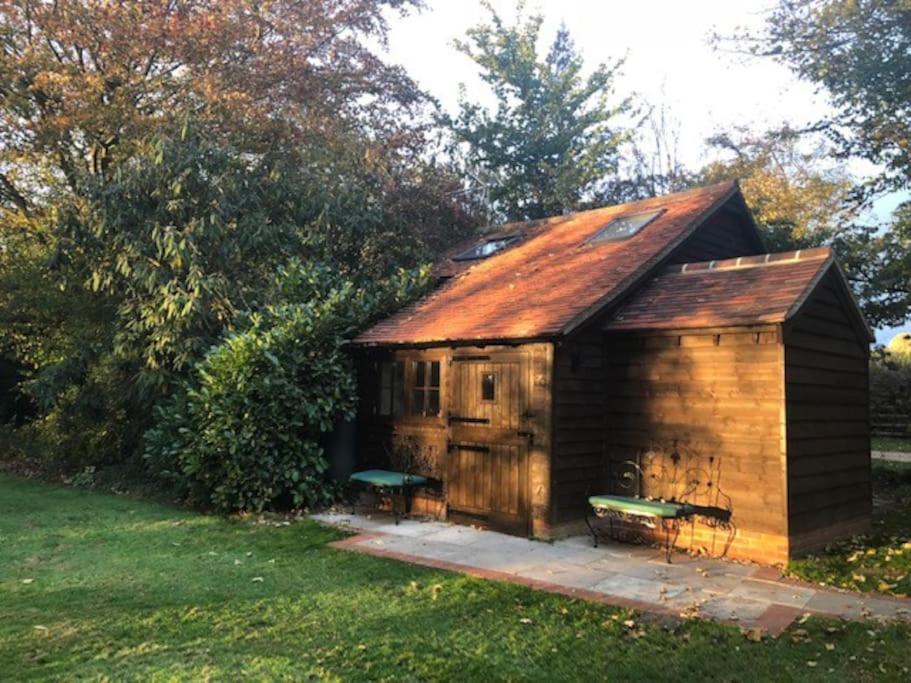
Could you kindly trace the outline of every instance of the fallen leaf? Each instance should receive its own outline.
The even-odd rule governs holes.
[[[34,579],[32,578],[25,578],[27,579],[23,579],[20,581],[24,584],[30,584],[34,582]]]
[[[264,581],[264,578],[260,576],[256,576],[258,577],[253,577],[251,581],[259,583]]]
[[[763,638],[763,629],[758,627],[754,627],[749,629],[745,629],[743,632],[747,640],[754,642],[761,642]]]
[[[837,648],[836,647],[834,643],[825,643],[825,649],[828,651],[833,651]]]
[[[49,627],[42,625],[35,625],[34,624],[33,629],[38,631],[45,632],[49,631]]]
[[[533,623],[531,619],[529,618],[520,618],[519,621],[520,623],[525,624],[531,624]]]
[[[810,660],[806,662],[807,666],[812,668],[817,666],[817,662],[812,660]]]

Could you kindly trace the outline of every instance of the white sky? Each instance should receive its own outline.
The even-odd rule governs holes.
[[[587,66],[627,56],[622,76],[617,82],[618,98],[635,92],[648,104],[665,106],[677,124],[680,135],[678,154],[683,164],[696,169],[712,157],[704,139],[716,132],[743,125],[759,131],[789,123],[795,127],[816,120],[829,109],[825,95],[815,93],[812,85],[798,80],[788,69],[766,59],[751,60],[713,50],[707,41],[713,31],[728,35],[741,26],[760,28],[774,0],[638,0],[632,3],[615,0],[528,0],[527,13],[539,11],[545,16],[541,49],[547,48],[561,22],[565,23]],[[470,98],[485,100],[486,87],[478,79],[476,66],[452,47],[453,40],[463,38],[467,29],[488,19],[480,0],[427,0],[428,8],[421,13],[391,20],[388,59],[403,65],[420,86],[438,99],[446,110],[455,112],[460,82],[466,86]],[[506,20],[515,16],[515,0],[493,0],[493,5]],[[888,216],[898,199],[886,198],[875,207],[878,215]],[[854,174],[862,174],[868,169],[860,163],[849,166]],[[877,337],[885,342],[895,330],[883,330]]]
[[[610,0],[533,0],[527,4],[529,13],[539,9],[545,18],[542,51],[548,46],[562,20],[589,66],[627,56],[622,78],[617,81],[618,96],[638,92],[646,103],[665,104],[680,124],[682,161],[695,167],[706,160],[704,138],[721,129],[746,124],[760,130],[786,122],[799,124],[812,121],[826,110],[825,98],[815,95],[812,86],[794,78],[789,70],[768,60],[748,60],[716,52],[708,45],[708,37],[715,28],[724,35],[743,25],[760,27],[770,0],[639,0],[633,3]],[[481,97],[485,90],[473,62],[453,49],[452,40],[463,37],[468,28],[488,18],[479,0],[430,0],[427,11],[393,21],[389,51],[391,60],[402,64],[424,89],[436,96],[447,110],[455,110],[459,83],[465,83],[472,98]],[[515,0],[494,0],[494,5],[503,17],[514,17]]]

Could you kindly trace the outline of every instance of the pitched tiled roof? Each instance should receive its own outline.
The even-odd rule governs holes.
[[[630,301],[621,306],[603,328],[608,330],[680,329],[783,322],[793,314],[834,262],[831,250],[827,247],[813,249],[680,265],[667,268],[636,292]]]
[[[487,341],[552,337],[565,333],[609,303],[648,274],[706,218],[739,191],[735,183],[724,183],[671,195],[527,223],[507,225],[492,235],[521,234],[521,239],[500,253],[479,261],[456,261],[451,258],[469,246],[463,244],[435,268],[438,274],[452,276],[448,281],[423,299],[373,326],[354,340],[355,344],[410,344],[453,341]],[[662,208],[664,212],[629,239],[589,245],[585,242],[614,218]]]

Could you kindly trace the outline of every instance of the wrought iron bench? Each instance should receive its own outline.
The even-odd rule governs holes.
[[[627,522],[653,529],[661,528],[665,533],[665,555],[667,562],[671,563],[671,553],[679,535],[681,522],[697,516],[705,520],[710,526],[724,530],[727,535],[725,553],[733,538],[734,529],[731,519],[730,499],[718,488],[717,481],[720,475],[720,464],[715,457],[692,453],[687,457],[681,454],[675,440],[673,446],[666,451],[658,448],[643,455],[637,454],[636,459],[617,462],[606,460],[609,470],[619,466],[621,472],[608,471],[606,494],[591,495],[586,499],[593,515],[586,515],[585,521],[592,535],[595,548],[598,544],[599,530],[591,517],[608,520],[609,536],[614,537],[614,521]],[[722,502],[726,507],[714,505],[698,505],[690,501],[693,497],[709,499],[714,503]],[[662,497],[642,495],[642,480],[648,481],[650,493],[659,493]]]
[[[400,472],[380,469],[371,469],[350,474],[350,481],[373,489],[381,494],[388,494],[392,500],[392,509],[396,525],[398,525],[401,517],[409,514],[410,510],[411,496],[414,488],[425,485],[429,482],[427,477]],[[396,500],[400,500],[401,510],[397,509]]]
[[[600,495],[589,497],[588,501],[596,517],[629,522],[637,523],[650,528],[657,528],[660,524],[666,533],[665,554],[667,562],[671,563],[671,552],[679,534],[680,522],[693,516],[697,510],[689,504],[644,499],[631,496]],[[598,531],[586,515],[586,522],[593,536],[594,546],[598,547]]]

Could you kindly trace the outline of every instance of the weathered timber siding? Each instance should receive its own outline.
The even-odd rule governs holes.
[[[605,428],[604,415],[607,386],[604,368],[603,333],[599,330],[589,328],[556,347],[554,354],[554,398],[553,475],[553,519],[555,525],[581,520],[587,508],[587,493],[596,494],[603,465],[603,455]]]
[[[731,514],[731,526],[711,526],[704,517],[684,526],[677,545],[721,555],[778,562],[787,560],[787,522],[782,422],[783,370],[778,328],[773,326],[664,334],[618,334],[607,336],[605,346],[605,449],[608,483],[614,481],[609,472],[621,470],[624,462],[637,461],[647,465],[640,490],[641,495],[681,500]]]
[[[788,497],[792,555],[805,553],[822,546],[833,539],[858,533],[870,526],[871,498],[868,343],[849,313],[851,305],[831,272],[814,291],[799,313],[785,327],[785,359],[787,390]]]
[[[457,442],[488,443],[500,444],[490,452],[494,456],[501,445],[521,441],[521,453],[512,444],[510,453],[515,456],[517,471],[508,477],[498,472],[497,481],[510,481],[522,490],[516,495],[527,501],[528,523],[519,531],[512,527],[503,530],[548,538],[551,528],[551,406],[553,347],[548,342],[515,346],[455,347],[438,347],[423,349],[377,349],[360,351],[357,362],[359,383],[358,436],[358,468],[378,467],[383,468],[396,467],[391,454],[403,445],[421,450],[428,465],[421,473],[434,479],[434,485],[418,493],[415,501],[417,510],[445,517],[449,500],[447,486],[454,429],[459,432]],[[452,358],[465,357],[488,358],[493,369],[501,359],[519,359],[519,372],[509,374],[509,381],[523,396],[523,406],[517,417],[492,420],[490,434],[485,433],[486,428],[451,424],[447,417],[455,406],[453,392],[455,375]],[[377,415],[379,363],[391,360],[441,360],[440,414],[439,418],[403,416],[391,417]],[[459,410],[467,414],[489,415],[491,407],[480,404],[480,395],[476,396],[479,405],[472,407],[464,403],[481,390],[473,384],[459,395]],[[477,484],[481,490],[493,484],[480,476]],[[464,499],[466,492],[462,491],[458,494]]]
[[[754,255],[761,252],[760,247],[750,235],[752,228],[745,224],[745,219],[729,212],[721,211],[707,220],[669,259],[669,263],[685,263]]]

